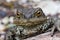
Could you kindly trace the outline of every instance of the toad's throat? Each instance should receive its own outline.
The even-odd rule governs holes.
[[[46,21],[46,18],[35,18],[33,19],[28,19],[30,20],[23,19],[17,20],[16,19],[14,23],[17,25],[29,27],[39,25],[45,21]]]

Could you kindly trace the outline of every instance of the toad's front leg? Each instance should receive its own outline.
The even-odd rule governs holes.
[[[53,26],[51,32],[51,37],[53,37],[55,33],[56,26]]]

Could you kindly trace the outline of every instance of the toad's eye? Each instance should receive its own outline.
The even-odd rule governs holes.
[[[37,11],[34,15],[34,16],[39,17],[43,14],[39,11]]]
[[[17,11],[16,15],[17,19],[18,17],[19,19],[23,17],[23,14],[22,13]]]
[[[18,19],[20,16],[20,14],[18,13],[16,15]]]
[[[16,16],[18,18],[23,18],[23,14],[21,13],[17,13]]]

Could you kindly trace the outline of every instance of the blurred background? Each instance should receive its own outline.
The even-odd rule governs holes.
[[[4,28],[5,30],[7,23],[8,25],[8,22],[12,24],[13,23],[13,19],[16,13],[16,8],[20,7],[21,6],[27,7],[32,8],[30,7],[36,8],[40,7],[42,9],[46,16],[51,17],[51,16],[55,17],[59,17],[60,19],[60,0],[0,0],[0,37],[1,37],[0,40],[3,40],[4,38],[4,33],[5,35]],[[3,36],[1,36],[1,35],[2,35]]]

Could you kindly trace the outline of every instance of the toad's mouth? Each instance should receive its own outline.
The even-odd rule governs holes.
[[[44,17],[41,18],[33,18],[26,20],[28,19],[23,19],[15,20],[14,23],[15,24],[17,25],[29,27],[38,25],[42,23],[48,19]]]

